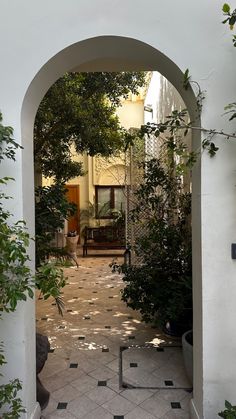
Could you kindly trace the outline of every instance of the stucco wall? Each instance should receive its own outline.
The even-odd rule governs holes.
[[[0,107],[4,116],[4,123],[14,126],[16,139],[24,145],[24,151],[18,153],[17,163],[6,165],[4,174],[14,176],[16,181],[11,187],[14,200],[9,203],[16,219],[25,219],[32,233],[34,227],[33,216],[33,189],[32,134],[34,117],[41,98],[53,82],[67,70],[78,69],[91,71],[100,70],[123,70],[134,69],[159,70],[171,81],[180,92],[193,117],[196,104],[191,93],[182,89],[182,73],[189,68],[193,78],[198,81],[207,93],[202,116],[202,125],[232,131],[233,127],[222,116],[224,105],[235,100],[235,57],[228,29],[222,25],[221,0],[212,2],[203,0],[196,2],[185,0],[179,2],[155,0],[141,1],[126,0],[124,7],[116,0],[87,1],[70,0],[69,4],[63,0],[37,1],[33,0],[2,0],[0,36],[1,43],[0,90]],[[236,345],[235,322],[236,266],[230,255],[230,244],[236,240],[235,184],[236,180],[235,162],[236,142],[232,140],[223,142],[219,137],[220,150],[215,158],[211,160],[205,152],[194,169],[193,227],[194,237],[194,334],[195,361],[194,400],[195,417],[213,419],[223,405],[225,397],[235,402],[236,368],[234,349]],[[9,376],[17,376],[23,380],[23,401],[28,410],[26,417],[36,417],[34,395],[34,323],[33,306],[30,302],[19,307],[18,313],[1,322],[1,338],[7,340],[7,354],[10,361],[7,369]],[[9,337],[9,321],[12,325],[12,333]],[[199,147],[197,135],[195,147]],[[17,362],[12,363],[16,354]]]

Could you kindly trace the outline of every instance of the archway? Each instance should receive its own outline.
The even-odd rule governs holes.
[[[149,45],[134,39],[115,36],[100,36],[76,43],[64,49],[50,59],[38,72],[29,86],[25,95],[21,111],[22,143],[24,150],[22,157],[23,179],[22,189],[23,193],[24,217],[32,233],[34,224],[33,217],[33,157],[32,146],[34,119],[41,100],[48,89],[57,79],[67,71],[103,71],[156,70],[165,76],[175,87],[182,97],[187,107],[191,120],[196,120],[196,114],[197,105],[194,93],[191,89],[185,90],[183,86],[183,73],[178,66],[161,52]],[[201,284],[199,277],[201,271],[200,256],[200,202],[198,198],[200,191],[200,184],[199,167],[197,164],[193,172],[193,252],[194,256],[193,269],[194,313],[198,307],[198,316],[194,315],[194,333],[196,344],[194,350],[196,355],[195,361],[197,364],[197,356],[201,356],[200,346],[202,341],[201,334]],[[193,148],[198,147],[199,141],[199,134],[193,134]],[[201,388],[201,374],[199,370],[195,380]],[[198,281],[196,281],[196,272],[198,272]],[[34,327],[32,318],[32,333]]]

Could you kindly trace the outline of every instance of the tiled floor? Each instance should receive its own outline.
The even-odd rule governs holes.
[[[185,419],[189,418],[189,401],[192,393],[178,387],[189,387],[182,364],[181,348],[168,348],[159,353],[149,346],[163,344],[172,344],[158,330],[142,323],[138,314],[127,307],[120,299],[120,293],[123,283],[119,275],[111,273],[109,265],[113,257],[89,257],[79,259],[79,268],[65,268],[69,283],[64,290],[65,313],[63,317],[59,317],[52,300],[37,302],[37,330],[49,337],[52,350],[40,376],[44,385],[51,393],[49,405],[42,413],[42,418],[49,419],[63,418],[70,419],[80,418],[87,419],[171,419],[178,418]],[[141,388],[124,388],[119,386],[122,380],[132,386]],[[122,356],[122,378],[119,372],[120,356]],[[120,347],[131,347],[132,347],[120,353]],[[143,344],[150,348],[139,349]],[[155,387],[165,387],[159,390]],[[175,340],[174,345],[179,344]]]

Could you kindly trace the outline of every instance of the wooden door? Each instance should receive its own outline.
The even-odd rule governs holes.
[[[66,193],[68,201],[77,205],[77,212],[72,216],[68,219],[68,231],[72,231],[76,230],[79,235],[80,231],[79,218],[80,202],[79,189],[79,185],[66,185],[67,193]]]

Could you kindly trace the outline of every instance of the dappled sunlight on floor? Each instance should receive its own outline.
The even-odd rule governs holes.
[[[129,308],[121,301],[120,294],[123,284],[121,276],[112,272],[109,266],[113,257],[98,257],[79,258],[79,267],[64,268],[68,283],[62,292],[65,305],[64,317],[59,315],[52,299],[37,301],[37,331],[48,336],[51,346],[51,352],[40,377],[44,385],[52,393],[49,404],[42,414],[45,419],[54,418],[112,419],[117,416],[127,419],[150,419],[161,418],[165,419],[180,418],[185,419],[189,418],[188,407],[191,394],[183,390],[159,389],[151,388],[161,382],[165,387],[165,380],[176,380],[176,386],[184,383],[185,376],[182,370],[182,360],[179,347],[177,352],[168,348],[169,352],[159,358],[142,347],[176,344],[162,334],[159,330],[141,322],[140,315]],[[127,389],[120,387],[122,375],[127,383],[145,388]],[[131,347],[122,353],[123,363],[121,376],[121,347]],[[171,402],[179,403],[178,408],[173,408]],[[165,369],[169,359],[171,370]],[[174,365],[179,363],[179,369]]]

